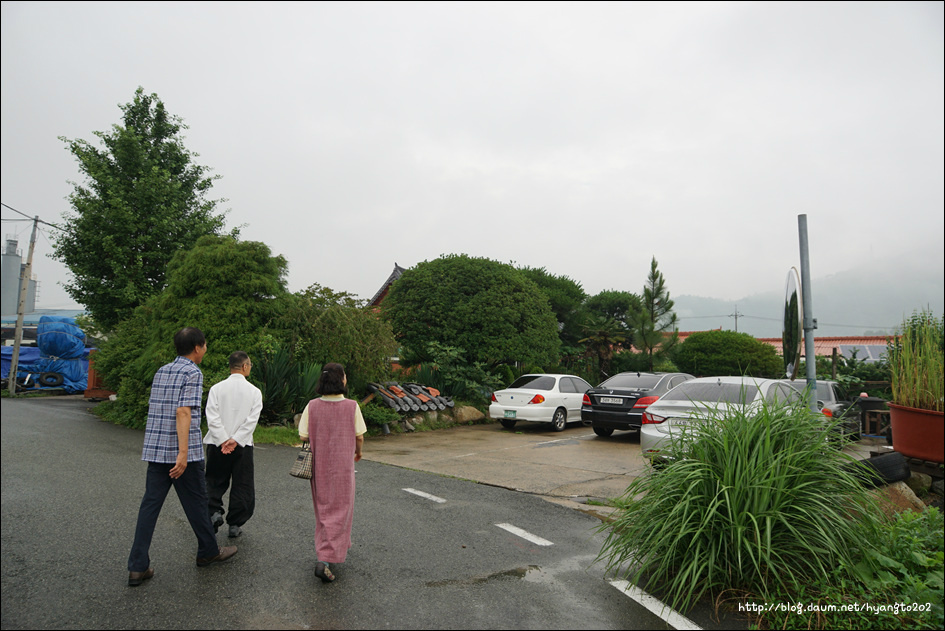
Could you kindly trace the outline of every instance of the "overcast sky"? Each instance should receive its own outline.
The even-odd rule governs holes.
[[[732,299],[782,289],[789,267],[799,265],[798,214],[806,214],[811,238],[811,269],[815,278],[878,265],[903,272],[945,268],[943,176],[943,3],[458,3],[2,2],[2,203],[47,221],[60,221],[79,170],[60,137],[90,139],[121,121],[120,109],[141,85],[188,125],[184,144],[221,178],[211,191],[245,239],[262,241],[289,261],[289,288],[297,291],[315,282],[370,299],[398,262],[403,268],[453,252],[569,275],[591,295],[607,288],[640,292],[654,255],[672,293]],[[41,236],[34,265],[44,307],[69,307],[73,302],[59,285],[67,270],[52,259],[49,236]],[[2,231],[28,246],[29,224],[4,207]]]

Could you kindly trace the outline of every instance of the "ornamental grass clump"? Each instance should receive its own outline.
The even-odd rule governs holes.
[[[943,348],[945,325],[942,319],[937,318],[929,311],[917,312],[902,324],[902,337],[895,340],[891,339],[887,344],[887,359],[890,369],[890,379],[894,403],[902,406],[942,412],[945,399],[945,352]]]
[[[813,415],[805,407],[762,406],[709,414],[693,423],[694,432],[674,434],[674,461],[635,480],[619,501],[615,520],[600,527],[609,532],[599,557],[610,572],[646,589],[656,591],[672,608],[686,610],[705,594],[731,590],[757,596],[791,593],[806,582],[841,567],[852,567],[858,546],[874,538],[880,517],[874,501],[845,466],[850,462],[831,437],[836,434],[821,415]]]

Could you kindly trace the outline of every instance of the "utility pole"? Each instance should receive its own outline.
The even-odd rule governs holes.
[[[735,332],[738,332],[737,323],[739,315],[743,315],[744,314],[739,314],[736,304],[735,309],[735,313],[733,314],[729,314],[729,317],[734,317],[735,319]]]
[[[31,269],[36,237],[38,221],[38,216],[34,216],[33,225],[26,264],[21,272],[20,281],[20,292],[18,304],[13,354],[8,378],[10,395],[16,395],[16,379],[18,367],[18,362],[22,338],[24,315],[29,282],[31,275]]]

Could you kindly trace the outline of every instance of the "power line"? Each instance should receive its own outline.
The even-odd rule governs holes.
[[[57,225],[43,220],[36,217],[31,217],[28,215],[5,203],[0,202],[0,205],[27,218],[27,220],[32,221],[35,219],[40,223],[50,226],[59,230],[64,230],[63,228]],[[14,219],[4,219],[4,221],[19,221]]]

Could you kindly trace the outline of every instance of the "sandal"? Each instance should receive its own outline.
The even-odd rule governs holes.
[[[319,578],[323,583],[329,583],[335,580],[335,577],[326,564],[322,562],[317,562],[315,568],[315,576]]]

